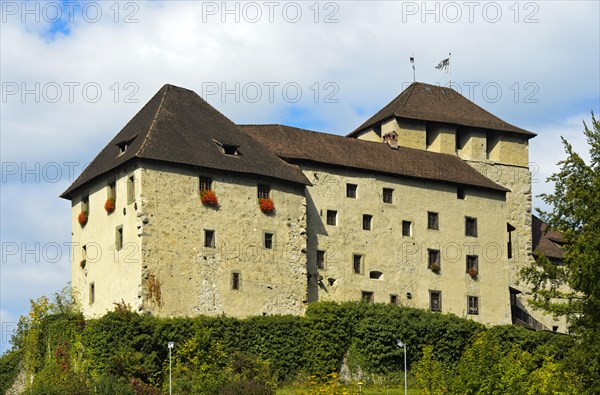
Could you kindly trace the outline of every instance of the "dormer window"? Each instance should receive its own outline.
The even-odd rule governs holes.
[[[137,136],[137,135],[127,140],[122,141],[118,143],[117,144],[117,145],[119,149],[119,156],[125,153],[131,145],[131,144],[135,139]]]
[[[119,154],[122,154],[126,152],[128,148],[129,145],[128,142],[123,142],[118,144],[119,150]]]
[[[223,144],[215,140],[214,140],[217,145],[221,151],[221,153],[225,155],[236,156],[240,156],[241,154],[239,150],[239,146],[230,144]]]

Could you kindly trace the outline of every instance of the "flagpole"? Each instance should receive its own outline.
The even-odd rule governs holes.
[[[449,53],[449,88],[452,89],[451,82],[451,69],[452,65],[451,58],[451,53]]]
[[[410,61],[412,65],[413,71],[413,82],[416,82],[416,76],[415,65],[414,52],[410,58]]]

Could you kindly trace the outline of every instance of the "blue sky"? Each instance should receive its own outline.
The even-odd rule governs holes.
[[[534,195],[552,190],[545,180],[556,168],[555,163],[564,156],[559,136],[566,136],[580,152],[585,149],[581,121],[590,119],[590,111],[600,112],[600,9],[597,1],[507,2],[393,2],[389,1],[275,2],[235,2],[157,1],[148,2],[126,1],[17,2],[3,1],[0,41],[2,190],[0,203],[2,251],[0,271],[0,316],[2,335],[0,352],[8,348],[7,340],[19,316],[27,312],[29,300],[62,288],[69,280],[70,203],[57,197],[80,171],[165,82],[193,89],[236,123],[281,123],[339,134],[348,133],[401,92],[413,79],[409,57],[415,55],[417,81],[448,85],[450,75],[434,68],[451,51],[452,85],[482,107],[509,122],[539,134],[530,144],[530,158],[534,175]],[[533,206],[543,206],[537,197]]]

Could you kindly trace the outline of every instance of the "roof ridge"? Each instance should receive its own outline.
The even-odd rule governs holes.
[[[150,138],[151,133],[158,119],[160,113],[163,107],[164,102],[167,94],[167,92],[170,86],[169,84],[165,84],[163,88],[164,92],[162,97],[151,124],[142,143],[140,147],[134,156],[138,156],[141,154]]]
[[[414,88],[417,84],[417,82],[415,82],[409,86],[410,91],[400,107],[394,112],[394,116],[397,116],[396,113],[402,110],[406,104],[409,100],[414,91]],[[398,96],[398,97],[402,95],[402,91]]]

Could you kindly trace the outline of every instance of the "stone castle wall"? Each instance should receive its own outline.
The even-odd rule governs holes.
[[[201,171],[158,163],[149,163],[144,166],[143,175],[141,220],[143,224],[142,248],[144,296],[144,309],[158,315],[166,316],[206,314],[211,315],[223,314],[240,317],[268,314],[303,314],[307,300],[306,245],[306,213],[303,187],[256,177],[222,173],[212,170]],[[257,183],[271,184],[276,211],[275,215],[266,215],[260,211],[257,196]],[[200,201],[199,175],[213,178],[213,189],[219,201],[219,209],[204,206]],[[215,248],[204,247],[204,233],[206,229],[215,231]],[[274,249],[265,249],[263,240],[265,232],[274,234]],[[240,290],[232,290],[232,276],[233,272],[240,273]]]

